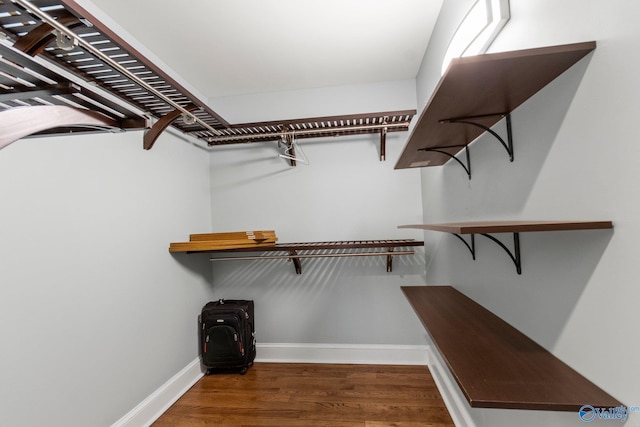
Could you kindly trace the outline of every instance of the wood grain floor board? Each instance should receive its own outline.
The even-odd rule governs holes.
[[[411,427],[421,426],[452,427],[453,423],[440,395],[426,366],[311,364],[257,363],[244,375],[232,373],[205,376],[197,383],[154,423],[152,427],[265,426],[380,427],[384,426]]]

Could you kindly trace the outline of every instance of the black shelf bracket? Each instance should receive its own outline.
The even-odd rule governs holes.
[[[513,252],[502,242],[493,236],[485,233],[480,233],[481,235],[486,237],[500,246],[509,256],[513,262],[519,275],[522,273],[521,262],[520,243],[519,232],[513,233],[514,248]],[[476,260],[475,234],[471,234],[470,244],[463,237],[455,233],[450,233],[465,244],[471,253],[473,260]]]
[[[436,152],[447,156],[454,160],[463,167],[466,172],[470,181],[471,177],[471,165],[469,152],[468,145],[451,145],[449,146],[440,146],[421,148],[417,150],[420,151]],[[455,155],[444,150],[450,148],[457,148],[459,147],[464,147],[466,155],[466,165],[459,159]]]
[[[475,116],[455,118],[439,120],[441,124],[445,124],[456,123],[472,125],[480,128],[494,136],[506,150],[508,154],[510,162],[514,162],[514,155],[512,129],[511,118],[510,113],[497,113],[495,114],[481,115]],[[466,143],[465,145],[458,145],[440,146],[421,148],[417,151],[427,151],[440,153],[448,156],[454,160],[463,167],[471,180],[471,165],[468,147]],[[490,128],[473,120],[485,117],[490,117],[493,116],[501,116],[506,118],[507,137],[507,141]],[[447,148],[455,148],[457,147],[464,147],[466,152],[466,165],[453,154],[443,151]]]
[[[461,235],[454,233],[450,233],[464,243],[466,245],[470,252],[473,260],[476,260],[475,249],[475,234],[471,234],[471,238],[470,243],[465,240]]]

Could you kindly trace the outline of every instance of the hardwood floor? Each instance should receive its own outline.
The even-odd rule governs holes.
[[[351,426],[374,427],[391,426],[406,427],[427,426],[448,427],[454,425],[427,367],[422,366],[304,364],[257,363],[244,376],[236,373],[205,376],[197,383],[154,423],[152,427],[251,426],[329,426],[334,427]]]

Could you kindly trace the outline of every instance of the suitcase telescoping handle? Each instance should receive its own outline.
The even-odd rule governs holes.
[[[218,304],[223,305],[226,303],[226,300],[222,298],[218,300]],[[245,310],[243,308],[242,312],[243,310],[246,319],[249,319],[249,313]]]

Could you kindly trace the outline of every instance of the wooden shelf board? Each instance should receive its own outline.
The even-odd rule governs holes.
[[[472,407],[564,411],[578,411],[581,406],[587,404],[597,407],[614,407],[622,404],[539,345],[500,318],[450,286],[417,286],[401,288],[434,342],[459,386]]]
[[[271,230],[258,230],[254,231],[227,232],[213,233],[191,234],[189,240],[192,241],[207,241],[230,240],[248,239],[253,240],[258,240],[277,239],[276,236],[275,231]]]
[[[579,230],[606,229],[614,228],[611,221],[475,221],[473,222],[459,222],[432,224],[401,225],[397,228],[411,228],[446,232],[458,234],[502,233],[548,231]]]
[[[396,169],[442,165],[450,160],[449,156],[434,152],[419,151],[420,149],[447,146],[458,146],[444,150],[454,155],[483,133],[482,129],[471,125],[441,123],[442,120],[491,115],[475,121],[489,128],[503,118],[500,114],[510,113],[590,52],[595,49],[596,43],[592,41],[582,43],[489,54],[454,59],[439,83],[427,105],[420,116],[409,137],[408,141],[395,166]]]
[[[245,241],[235,240],[222,240],[220,241],[200,241],[178,242],[170,243],[169,250],[171,252],[199,252],[222,251],[240,248],[246,248],[250,250],[259,250],[266,247],[273,247],[275,244],[275,240],[263,240],[257,241],[249,240]]]

